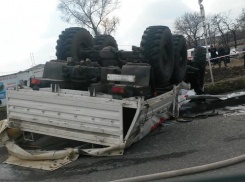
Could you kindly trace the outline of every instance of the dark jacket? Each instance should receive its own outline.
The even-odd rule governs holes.
[[[217,49],[215,48],[211,48],[207,50],[210,52],[211,56],[211,58],[213,58],[217,57],[217,53],[216,55]]]
[[[224,56],[225,55],[225,51],[224,48],[220,47],[222,48],[218,48],[218,56]]]
[[[226,46],[225,49],[225,55],[229,55],[230,53],[230,47]]]

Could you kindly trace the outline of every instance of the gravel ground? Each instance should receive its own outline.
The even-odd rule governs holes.
[[[52,172],[25,168],[16,166],[7,165],[2,163],[7,157],[7,150],[3,147],[0,148],[0,181],[43,181],[47,182],[54,181],[96,181],[100,182],[113,180],[166,171],[174,170],[206,164],[238,156],[245,153],[245,132],[243,128],[245,127],[244,116],[235,116],[229,117],[218,116],[201,120],[194,120],[192,123],[171,125],[157,129],[151,134],[139,142],[128,148],[123,156],[109,157],[95,157],[81,156],[78,160]],[[165,180],[163,181],[178,181],[198,177],[204,177],[243,172],[245,168],[245,162],[233,166],[217,170],[189,176]]]

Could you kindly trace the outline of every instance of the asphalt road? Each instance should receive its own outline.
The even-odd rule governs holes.
[[[0,181],[43,181],[47,182],[54,181],[96,181],[101,182],[137,176],[180,169],[200,165],[207,164],[234,157],[245,154],[245,125],[244,116],[235,116],[229,117],[218,116],[200,120],[195,120],[191,123],[171,125],[157,129],[151,134],[142,140],[128,148],[123,156],[111,157],[95,157],[81,156],[78,160],[63,167],[55,171],[51,172],[25,168],[1,163],[7,158],[7,152],[4,147],[0,147]],[[243,173],[245,169],[245,162],[233,166],[203,173],[187,176],[164,180],[168,182],[187,180],[204,177],[226,175],[239,173]]]

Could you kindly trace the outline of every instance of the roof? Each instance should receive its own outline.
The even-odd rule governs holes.
[[[44,65],[46,64],[39,64],[37,65],[36,65],[30,68],[23,71],[21,71],[14,73],[4,75],[0,75],[0,77],[3,77],[11,75],[15,75],[19,73],[22,73],[32,71],[38,69],[44,68]]]
[[[20,72],[32,71],[36,69],[40,69],[45,67],[43,66],[46,64],[40,64],[36,65],[30,68],[23,71]]]

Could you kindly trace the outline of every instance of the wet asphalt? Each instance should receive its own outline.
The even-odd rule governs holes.
[[[132,177],[142,175],[181,169],[211,163],[245,154],[245,116],[232,116],[230,117],[217,116],[204,119],[197,119],[190,123],[172,125],[158,128],[142,140],[136,143],[126,150],[123,156],[109,157],[97,157],[81,156],[78,160],[63,167],[55,171],[51,172],[14,166],[2,163],[7,159],[7,152],[5,147],[0,147],[0,181],[43,181],[47,182],[58,181],[85,181],[100,182]],[[245,169],[245,162],[233,166],[193,175],[164,180],[164,182],[183,181],[199,178],[232,174],[231,175],[244,173]]]

